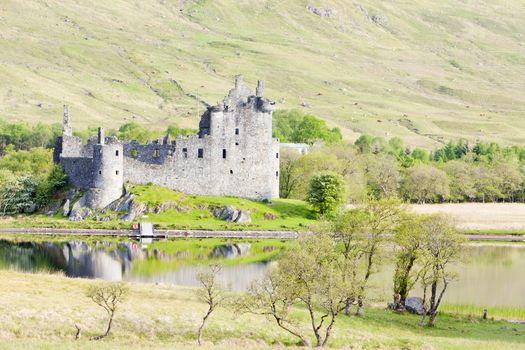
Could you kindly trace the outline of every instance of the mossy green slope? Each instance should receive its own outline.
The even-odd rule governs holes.
[[[150,213],[143,220],[148,220],[160,227],[171,228],[217,230],[291,230],[306,231],[311,224],[315,223],[315,214],[305,202],[299,200],[283,199],[274,199],[271,203],[267,203],[231,197],[195,196],[188,195],[158,186],[150,185],[133,186],[129,185],[131,191],[134,195],[136,201],[146,203],[151,210],[161,203],[173,203],[184,210],[170,209],[158,214]],[[222,207],[225,206],[232,206],[236,208],[250,211],[251,223],[231,223],[215,218],[211,211],[212,207]]]
[[[70,103],[74,126],[103,124],[114,127],[130,120],[160,128],[174,121],[185,127],[195,127],[203,106],[188,94],[198,96],[213,104],[230,88],[233,75],[242,73],[251,86],[259,77],[267,81],[267,96],[280,102],[282,108],[304,108],[341,127],[348,140],[365,131],[385,137],[401,136],[414,145],[431,146],[442,140],[461,137],[517,143],[525,140],[524,106],[525,48],[523,43],[525,15],[520,1],[512,0],[385,2],[381,1],[349,2],[340,0],[290,1],[246,1],[223,0],[129,2],[124,0],[80,2],[72,0],[21,1],[7,0],[0,7],[0,117],[28,121],[60,121],[62,102]],[[307,5],[336,10],[332,18],[318,16],[307,10]]]

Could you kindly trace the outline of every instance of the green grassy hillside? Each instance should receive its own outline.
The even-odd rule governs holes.
[[[525,58],[524,33],[525,12],[521,1],[509,0],[386,2],[377,0],[351,2],[339,0],[284,1],[184,0],[154,1],[96,0],[88,2],[69,0],[5,0],[0,6],[0,117],[15,120],[59,122],[63,102],[70,104],[75,126],[104,124],[115,127],[126,121],[136,121],[158,129],[174,121],[185,127],[195,127],[203,107],[192,95],[214,103],[225,94],[236,74],[242,73],[251,86],[259,77],[266,81],[268,97],[279,101],[279,108],[301,108],[318,115],[341,128],[348,140],[363,132],[389,137],[397,135],[406,139],[408,144],[431,146],[444,139],[464,137],[515,143],[525,141],[525,123],[522,118],[525,108]],[[307,5],[333,10],[330,17],[321,17],[308,10]]]

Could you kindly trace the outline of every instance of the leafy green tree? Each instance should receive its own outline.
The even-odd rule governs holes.
[[[473,150],[472,150],[477,156],[478,161],[486,162],[490,162],[494,159],[495,159],[498,154],[500,154],[500,146],[496,143],[493,142],[489,143],[478,142],[473,148]]]
[[[279,185],[280,187],[279,194],[281,198],[291,198],[296,191],[297,188],[299,188],[301,183],[302,183],[303,179],[300,175],[300,163],[299,158],[300,160],[301,155],[294,151],[282,151],[280,154],[280,169],[279,173],[280,177]]]
[[[281,142],[297,142],[293,140],[292,135],[297,128],[303,119],[304,115],[301,111],[297,110],[276,110],[273,114],[272,120],[273,122],[273,137],[279,138]]]
[[[449,195],[449,181],[445,172],[431,165],[418,164],[409,169],[403,183],[403,190],[406,198],[417,203],[426,203],[446,199]]]
[[[313,177],[321,172],[330,171],[337,173],[341,173],[341,166],[340,162],[335,154],[327,154],[324,148],[320,150],[314,150],[308,154],[297,156],[288,152],[284,152],[281,156],[280,169],[280,176],[285,181],[281,184],[281,189],[288,198],[306,199],[310,182]],[[287,186],[284,189],[282,186]]]
[[[417,269],[417,263],[420,256],[423,243],[422,223],[425,217],[413,215],[404,219],[402,223],[394,231],[394,247],[395,265],[393,279],[393,298],[394,296],[393,308],[397,310],[404,310],[406,299],[419,278],[420,269]]]
[[[397,161],[391,155],[381,154],[373,155],[371,154],[366,156],[366,173],[370,192],[375,198],[379,198],[397,196],[401,178]]]
[[[447,173],[449,179],[450,199],[457,201],[461,201],[466,200],[471,201],[477,199],[476,180],[476,168],[472,163],[461,160],[454,160],[448,162],[443,166],[443,170]]]
[[[343,203],[345,199],[345,186],[343,178],[338,174],[331,172],[323,172],[313,177],[310,183],[310,188],[307,197],[307,202],[311,204],[316,211],[322,216],[332,216]]]
[[[366,134],[362,134],[354,143],[358,148],[361,153],[370,153],[374,139],[375,138],[370,135]]]
[[[168,125],[167,132],[172,138],[174,138],[179,135],[182,136],[186,136],[190,135],[197,134],[197,130],[193,129],[185,128],[179,128],[177,124],[173,124],[169,126]]]
[[[61,128],[59,124],[50,124],[38,123],[32,126],[25,123],[9,123],[0,119],[0,155],[5,154],[5,149],[8,145],[12,145],[14,150],[28,150],[34,147],[50,148],[53,147],[55,138],[61,134]]]
[[[357,295],[358,308],[357,313],[359,316],[362,312],[364,298],[366,297],[366,288],[369,280],[376,268],[381,263],[381,258],[384,252],[384,248],[388,240],[388,235],[392,234],[397,226],[400,224],[405,215],[405,209],[399,199],[390,197],[377,200],[373,199],[361,207],[366,214],[365,230],[366,236],[362,243],[361,252],[362,250],[363,267],[364,265],[361,281],[358,285],[360,289]]]
[[[360,269],[363,264],[362,260],[365,255],[364,245],[367,239],[369,213],[361,208],[356,208],[342,211],[334,218],[330,225],[326,228],[334,241],[335,242],[336,252],[342,255],[341,267],[343,280],[352,288],[346,301],[345,308],[345,314],[349,316],[351,305],[358,297],[363,288],[360,276]]]
[[[329,129],[324,121],[312,115],[305,114],[295,109],[290,111],[276,111],[273,115],[273,136],[279,138],[281,142],[305,143],[312,144],[318,141],[322,141],[327,144],[332,144],[342,142],[342,135],[340,129],[336,128]]]
[[[47,177],[39,182],[36,189],[36,201],[39,207],[42,207],[48,204],[50,199],[55,192],[64,187],[67,183],[67,177],[63,170],[62,166],[58,165],[54,165],[51,171]]]
[[[459,140],[456,144],[451,141],[441,149],[437,149],[434,153],[434,160],[439,161],[446,162],[451,160],[460,159],[467,154],[470,150],[467,140]]]
[[[8,170],[18,175],[25,174],[30,174],[47,175],[51,170],[53,165],[52,158],[52,152],[50,149],[38,148],[33,148],[29,150],[22,150],[16,151],[9,147],[7,147],[5,156],[0,159],[0,169]]]
[[[361,153],[372,153],[376,154],[384,151],[387,145],[384,139],[380,137],[373,137],[366,134],[362,134],[354,143],[358,148]]]
[[[24,175],[17,178],[16,179],[5,184],[0,189],[0,215],[24,213],[29,213],[33,212],[37,209],[37,205],[35,195],[38,184],[33,176]]]
[[[148,129],[137,123],[133,122],[129,122],[122,125],[118,130],[116,135],[119,139],[124,140],[136,140],[142,143],[146,142],[147,140],[158,139],[163,136],[161,132],[157,131],[153,131]]]
[[[412,151],[411,155],[413,159],[423,163],[428,163],[430,159],[429,153],[425,150],[420,148],[416,148]]]
[[[510,199],[510,201],[513,201],[516,194],[517,193],[522,190],[524,181],[524,174],[520,171],[519,166],[516,162],[506,161],[499,161],[493,165],[493,173],[495,177],[499,179],[500,190],[503,195],[503,199]]]
[[[420,279],[423,291],[423,306],[424,310],[420,324],[425,326],[425,319],[427,315],[429,317],[427,325],[434,326],[435,322],[442,299],[451,281],[455,275],[451,270],[451,265],[460,258],[462,243],[464,242],[464,238],[455,228],[450,219],[444,216],[435,215],[423,222],[422,229],[423,242],[421,252],[422,270]]]
[[[489,168],[487,164],[481,163],[476,166],[473,174],[474,178],[474,184],[476,191],[476,196],[482,200],[482,202],[493,201],[503,197],[503,193],[501,191],[501,180],[499,176],[495,176],[493,169]]]

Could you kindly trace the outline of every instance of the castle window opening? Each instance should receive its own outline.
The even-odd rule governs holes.
[[[182,150],[184,158],[187,158],[187,152],[188,152],[187,148],[183,148]]]
[[[227,155],[226,149],[223,149],[222,152],[222,158],[225,159],[226,157],[226,153]]]
[[[278,160],[279,156],[279,153],[276,153],[276,157]]]
[[[202,151],[205,151],[201,148],[199,149],[198,150],[198,158],[203,158],[203,154],[204,152]]]
[[[99,175],[103,174],[102,173],[101,169],[100,171],[99,169]]]
[[[276,171],[276,177],[279,177],[279,173],[280,172]]]
[[[156,158],[158,158],[160,154],[159,149],[155,148],[157,149],[154,149],[153,157]]]
[[[233,170],[230,170],[230,174],[233,174]]]
[[[116,170],[116,175],[119,175],[119,170]]]
[[[116,150],[115,152],[115,156],[119,156],[119,150]]]
[[[235,142],[235,145],[238,146],[239,144],[239,142]]]
[[[236,128],[235,131],[235,135],[239,135],[239,128]]]

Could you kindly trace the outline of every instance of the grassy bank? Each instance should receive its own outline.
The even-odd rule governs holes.
[[[517,307],[509,307],[498,306],[494,307],[487,307],[487,317],[490,318],[510,320],[514,320],[525,321],[525,309]],[[485,308],[480,306],[464,304],[448,304],[444,303],[440,311],[450,314],[464,315],[475,318],[478,318],[482,316]]]
[[[4,282],[0,286],[0,325],[0,344],[7,349],[60,349],[81,348],[114,349],[135,348],[158,349],[169,348],[186,349],[195,348],[195,331],[206,307],[195,298],[194,289],[164,285],[130,284],[130,293],[115,321],[113,335],[103,341],[91,342],[86,338],[101,331],[104,323],[104,312],[83,296],[86,288],[97,281],[66,278],[60,275],[26,274],[0,271],[0,279]],[[478,317],[453,316],[446,314],[441,315],[434,330],[417,326],[418,317],[411,315],[400,315],[384,310],[366,308],[364,317],[342,317],[337,321],[330,347],[339,348],[351,346],[358,349],[386,348],[395,349],[525,349],[525,326],[512,324],[502,321],[483,321]],[[206,342],[204,348],[224,349],[273,348],[278,344],[293,345],[295,340],[280,330],[271,322],[263,317],[236,314],[229,309],[219,309],[211,318],[204,335]],[[75,322],[84,330],[81,340],[74,342]],[[295,310],[294,314],[300,319],[306,321],[307,316],[304,310]]]
[[[507,230],[497,229],[487,229],[485,230],[467,230],[461,231],[465,234],[478,235],[504,235],[521,236],[525,235],[525,230],[519,230],[511,229]]]

